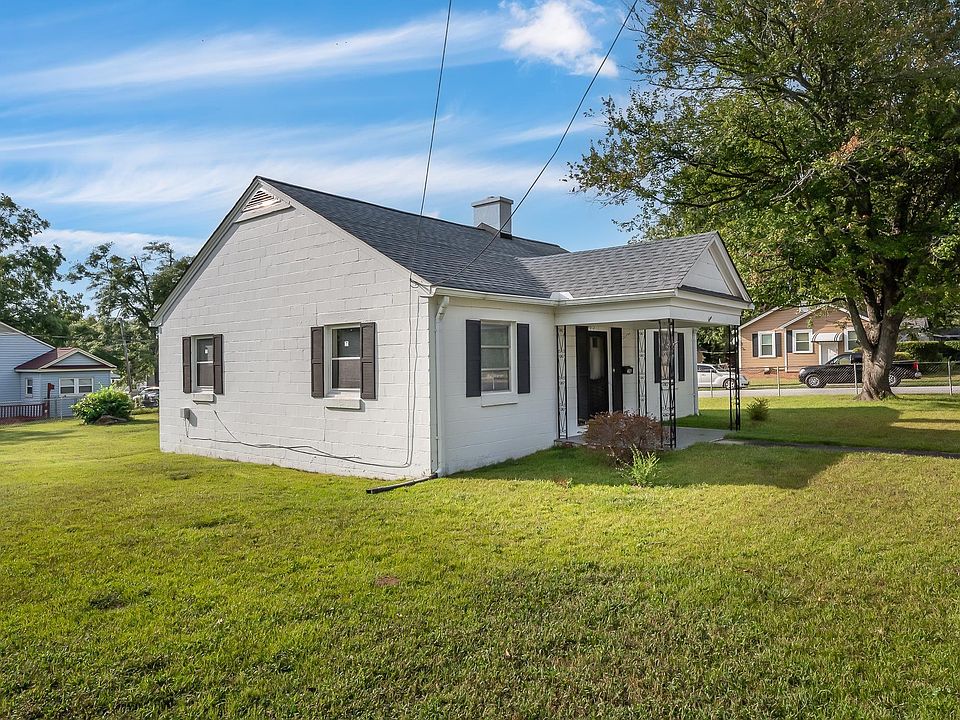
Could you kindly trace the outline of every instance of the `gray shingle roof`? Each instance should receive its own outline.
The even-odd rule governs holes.
[[[675,289],[679,287],[687,273],[709,244],[719,238],[715,232],[570,253],[562,256],[534,258],[519,258],[517,262],[540,284],[558,292],[568,292],[575,298],[614,296]]]
[[[428,217],[423,217],[419,243],[415,246],[419,215],[263,178],[266,182],[432,284],[475,291],[548,299],[553,292],[569,292],[575,297],[597,297],[676,289],[692,265],[717,234],[712,233],[578,252],[568,252],[559,246],[518,237],[498,237],[480,257],[471,263],[483,247],[490,243],[492,234],[483,229]]]

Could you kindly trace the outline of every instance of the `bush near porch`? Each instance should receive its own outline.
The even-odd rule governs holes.
[[[376,496],[363,492],[373,482],[157,452],[156,419],[136,419],[128,425],[102,428],[55,422],[0,429],[0,691],[0,716],[14,718],[93,717],[557,717],[954,717],[960,709],[960,618],[960,546],[956,541],[960,464],[950,460],[706,445],[662,456],[659,488],[631,488],[607,461],[575,449],[556,449],[499,466]]]

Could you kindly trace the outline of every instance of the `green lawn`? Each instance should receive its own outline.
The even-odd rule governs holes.
[[[771,409],[768,420],[760,422],[750,420],[746,408],[754,399],[747,397],[742,398],[742,430],[729,437],[812,443],[960,452],[960,398],[941,395],[918,396],[910,395],[878,403],[864,403],[849,397],[828,395],[768,397]],[[679,424],[692,427],[728,428],[728,398],[700,398],[701,416],[680,419]]]
[[[661,486],[627,487],[609,467],[575,449],[555,450],[470,474],[374,496],[364,493],[371,482],[157,452],[155,419],[143,418],[125,427],[82,427],[67,421],[0,429],[0,717],[633,718],[956,717],[960,710],[960,462],[940,459],[727,446],[702,446],[663,457]]]

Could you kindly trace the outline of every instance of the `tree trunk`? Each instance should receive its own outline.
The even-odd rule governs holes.
[[[134,395],[133,381],[132,376],[132,367],[130,358],[128,344],[126,338],[124,321],[119,318],[119,324],[124,355],[125,373],[128,390],[131,397]]]
[[[881,400],[894,396],[889,379],[890,373],[893,368],[900,327],[904,316],[900,313],[885,312],[877,308],[868,308],[868,320],[864,322],[855,303],[848,299],[848,308],[861,345],[863,361],[862,370],[862,387],[857,399],[870,401]]]

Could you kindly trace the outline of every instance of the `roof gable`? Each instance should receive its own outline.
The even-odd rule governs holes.
[[[14,369],[19,372],[31,371],[88,370],[110,370],[115,369],[115,365],[79,348],[64,347],[53,349],[19,365]]]
[[[685,288],[708,291],[707,292],[739,298],[749,302],[749,293],[718,233],[709,233],[713,240],[705,247],[700,256],[687,272],[681,284]]]

